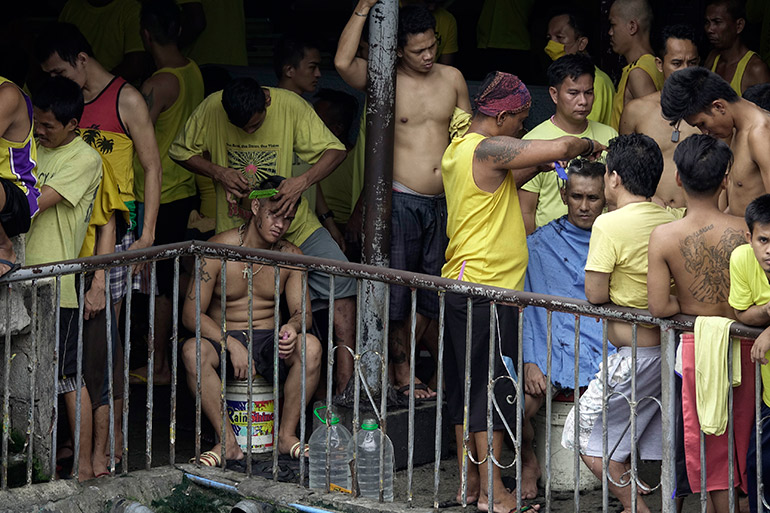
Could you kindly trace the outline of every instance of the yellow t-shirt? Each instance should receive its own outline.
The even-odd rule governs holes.
[[[348,153],[344,161],[326,178],[320,184],[328,206],[333,213],[335,221],[341,223],[347,223],[350,217],[363,189],[364,180],[365,142],[365,130],[366,122],[364,114],[360,120],[358,137],[355,145]]]
[[[161,159],[162,173],[161,204],[168,203],[196,195],[196,183],[194,174],[188,171],[177,164],[169,157],[168,150],[176,136],[183,127],[187,119],[202,100],[204,96],[203,80],[199,69],[196,63],[191,59],[187,65],[177,68],[161,68],[153,74],[170,73],[177,78],[179,85],[179,93],[175,102],[166,110],[160,113],[155,124],[155,135]],[[144,169],[139,161],[138,156],[134,155],[133,167],[135,176],[134,183],[136,198],[139,202],[144,202]]]
[[[734,74],[730,82],[731,88],[740,96],[742,96],[742,79],[749,61],[757,53],[750,50],[749,49],[739,61]],[[711,68],[711,72],[716,72],[717,65],[721,56],[718,54],[715,59]]]
[[[112,70],[123,61],[125,54],[132,52],[145,51],[140,34],[140,11],[141,3],[137,0],[114,0],[104,6],[94,6],[86,0],[68,0],[64,6],[59,16],[59,21],[71,23],[77,26],[91,45],[96,59],[105,69]]]
[[[592,228],[585,270],[610,274],[609,287],[610,300],[616,305],[643,309],[648,308],[647,291],[648,245],[651,232],[656,226],[677,220],[672,214],[662,207],[652,202],[640,202],[630,204],[611,212],[604,213],[597,218]]]
[[[202,4],[206,20],[206,26],[189,49],[188,56],[200,65],[211,64],[241,66],[248,66],[248,57],[246,47],[246,34],[244,4],[243,0],[177,0],[178,4],[197,2]]]
[[[591,112],[588,116],[589,120],[595,121],[609,126],[611,122],[613,100],[615,92],[615,88],[613,82],[607,74],[597,67],[595,67],[594,90],[594,103]]]
[[[507,173],[502,183],[493,194],[478,188],[473,178],[472,167],[475,149],[486,137],[477,133],[467,133],[463,136],[453,139],[446,150],[442,159],[442,174],[448,210],[447,225],[448,245],[446,251],[446,262],[442,269],[442,277],[458,279],[461,268],[465,265],[462,280],[523,291],[524,280],[528,259],[525,230],[519,204],[516,185],[512,173]]]
[[[536,228],[543,226],[554,220],[567,214],[567,208],[560,197],[558,176],[553,172],[545,172],[537,175],[521,187],[522,189],[539,195],[535,217]],[[564,136],[589,137],[607,146],[610,140],[618,135],[616,130],[606,125],[589,120],[587,129],[580,134],[570,134],[557,127],[549,118],[526,134],[522,139],[529,140],[537,139],[544,140],[552,140]]]
[[[38,147],[38,176],[40,186],[46,185],[54,189],[64,199],[41,213],[34,219],[26,238],[26,265],[36,265],[77,258],[84,240],[102,176],[102,161],[99,153],[78,137],[71,142],[57,148],[47,148],[42,146]],[[63,275],[61,282],[60,306],[66,308],[78,308],[78,302],[73,274]]]
[[[174,160],[183,161],[209,151],[212,163],[241,171],[253,187],[266,177],[276,174],[285,177],[291,177],[293,153],[312,165],[329,149],[345,150],[343,146],[329,130],[306,101],[293,92],[276,88],[265,88],[271,99],[263,124],[255,133],[249,134],[229,122],[221,102],[222,92],[216,92],[205,99],[193,113],[169,149],[169,154]],[[229,201],[222,184],[216,183],[217,202],[216,233],[239,226],[244,220],[244,213],[235,201]],[[298,209],[295,219],[285,237],[289,241],[299,247],[321,224],[308,208],[307,202],[303,201]]]
[[[637,68],[643,69],[652,79],[658,92],[662,89],[664,81],[663,74],[657,69],[654,56],[650,54],[646,54],[641,56],[638,60],[631,63],[623,68],[621,77],[613,100],[611,126],[617,130],[622,113],[625,105],[624,101],[626,88],[628,77],[631,71]]]
[[[495,48],[521,50],[530,50],[529,18],[535,0],[485,0],[477,25],[477,48]]]
[[[436,21],[436,26],[435,30],[437,41],[436,59],[442,55],[455,53],[458,51],[457,28],[456,18],[448,11],[444,8],[438,7],[432,13]]]
[[[730,259],[730,291],[728,301],[731,307],[741,311],[745,310],[754,305],[762,306],[770,302],[770,284],[767,276],[757,260],[750,244],[744,244],[734,249]],[[766,405],[770,407],[770,364],[761,365],[761,374],[763,386],[763,399]],[[770,354],[770,350],[766,355]]]

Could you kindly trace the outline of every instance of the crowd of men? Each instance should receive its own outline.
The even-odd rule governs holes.
[[[748,494],[751,510],[756,511],[757,449],[770,441],[770,424],[758,442],[753,429],[754,361],[762,362],[763,416],[770,416],[770,329],[755,340],[729,340],[730,323],[770,326],[770,112],[770,69],[740,39],[746,17],[740,0],[710,0],[704,13],[706,33],[713,49],[701,68],[694,28],[683,25],[665,26],[658,42],[651,41],[652,12],[647,0],[615,0],[609,12],[611,47],[628,62],[616,87],[589,57],[586,15],[570,7],[554,8],[548,24],[548,89],[556,113],[525,134],[523,127],[533,101],[526,85],[514,74],[493,70],[480,85],[472,103],[463,74],[437,57],[440,14],[416,1],[399,9],[390,266],[464,281],[649,310],[657,318],[683,313],[698,317],[694,332],[681,335],[677,496],[705,492],[714,511],[728,513],[730,494]],[[60,21],[40,33],[33,54],[47,78],[26,93],[22,85],[0,77],[0,277],[19,268],[10,238],[25,232],[27,266],[183,241],[204,233],[212,242],[347,261],[360,258],[365,127],[356,98],[342,91],[317,90],[322,55],[313,43],[285,36],[273,49],[278,87],[265,87],[246,75],[211,87],[188,50],[203,29],[188,21],[201,10],[169,0],[146,2],[131,15],[123,0],[96,7],[85,0],[69,0]],[[275,276],[260,265],[203,258],[197,283],[182,269],[182,325],[192,333],[200,325],[200,355],[194,337],[179,346],[192,392],[200,378],[202,410],[218,435],[222,426],[220,359],[225,354],[229,380],[256,374],[284,382],[284,404],[276,443],[279,452],[297,460],[308,454],[297,434],[303,372],[308,400],[318,388],[323,350],[318,337],[298,335],[334,297],[335,395],[350,394],[355,334],[355,282],[318,273],[310,272],[304,298],[301,272],[282,268],[277,281],[288,315],[274,320]],[[660,329],[609,321],[610,357],[602,368],[602,326],[588,321],[580,325],[579,372],[575,377],[575,317],[528,308],[523,315],[524,401],[522,498],[536,499],[541,470],[533,449],[533,419],[548,393],[580,392],[580,403],[567,418],[562,445],[579,451],[590,471],[602,476],[603,432],[608,437],[610,490],[631,512],[630,460],[635,449],[644,460],[661,459]],[[123,432],[108,448],[109,404],[113,402],[118,427],[123,392],[122,343],[116,327],[128,286],[155,296],[155,367],[132,370],[132,382],[170,382],[168,356],[175,279],[172,261],[158,262],[155,284],[148,269],[120,267],[61,279],[58,385],[73,436],[79,436],[79,480],[107,475],[110,450],[120,456]],[[517,511],[521,507],[494,465],[491,494],[488,487],[487,389],[490,325],[501,353],[517,355],[519,313],[513,307],[497,306],[493,323],[488,302],[473,300],[468,441],[463,439],[467,298],[449,293],[446,298],[444,382],[415,380],[414,400],[429,399],[444,385],[460,470],[468,449],[474,457],[455,501],[473,503],[482,511]],[[414,320],[409,289],[393,286],[389,304],[391,385],[402,398],[410,394],[410,326],[417,340],[435,354],[439,311],[437,294],[419,290]],[[359,0],[340,36],[333,64],[350,87],[366,91],[368,50],[364,36],[369,15],[378,0]],[[143,62],[135,44],[117,52],[83,15],[85,8],[114,20],[136,16],[136,33],[122,39],[138,41],[153,63]],[[225,438],[200,456],[202,464],[216,466],[245,458],[230,428]],[[492,448],[498,460],[515,406],[505,402],[492,414]],[[83,312],[83,389],[77,390],[78,316]],[[734,445],[727,444],[727,389],[734,387]],[[700,432],[706,433],[707,489],[700,490]],[[632,393],[652,400],[636,402],[635,434],[627,428]],[[727,347],[732,345],[738,383],[727,379]],[[644,512],[649,485],[638,482],[637,510]],[[495,377],[509,374],[502,360],[493,358]],[[549,375],[546,347],[548,325],[553,346]],[[733,461],[736,490],[730,490],[727,461]],[[110,365],[115,379],[112,398],[105,377]],[[79,433],[75,434],[77,394],[81,393]],[[763,476],[770,475],[770,454],[762,455]],[[135,87],[146,65],[156,70]],[[272,375],[275,350],[281,358],[277,376]],[[115,361],[106,360],[108,339]],[[305,343],[305,368],[298,347]],[[247,347],[254,347],[251,369]]]

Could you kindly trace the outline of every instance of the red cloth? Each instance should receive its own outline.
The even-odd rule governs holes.
[[[494,117],[503,112],[511,112],[515,114],[523,111],[527,109],[531,106],[531,97],[529,91],[521,80],[513,74],[496,71],[492,80],[486,88],[477,95],[476,100],[476,109],[485,115]]]

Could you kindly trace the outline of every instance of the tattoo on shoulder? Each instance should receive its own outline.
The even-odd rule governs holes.
[[[141,93],[144,99],[147,104],[149,110],[153,109],[154,101],[154,89],[150,89],[150,91],[146,94],[142,92],[143,93]]]
[[[525,148],[529,145],[529,141],[518,140],[510,138],[504,141],[496,138],[489,138],[482,141],[475,150],[475,156],[478,160],[483,161],[491,160],[494,165],[505,165],[511,163],[521,152]]]
[[[207,282],[209,282],[212,278],[210,274],[206,269],[207,265],[205,260],[204,260],[201,265],[201,277],[202,281]]]
[[[714,228],[712,224],[688,236],[680,242],[680,251],[684,259],[685,270],[694,277],[688,289],[694,299],[701,303],[714,304],[727,301],[729,292],[729,266],[730,256],[733,250],[745,242],[742,231],[731,228],[725,230],[717,244],[712,246],[707,245],[706,233]]]

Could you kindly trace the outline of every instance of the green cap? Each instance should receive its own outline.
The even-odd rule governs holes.
[[[264,189],[256,190],[252,191],[249,195],[249,199],[262,198],[268,198],[276,195],[279,191],[274,188],[270,189]]]
[[[333,414],[329,420],[328,424],[333,425],[334,425],[340,422],[340,418],[338,416],[334,415]]]
[[[375,418],[369,417],[364,419],[361,428],[368,431],[375,430],[379,427]]]

